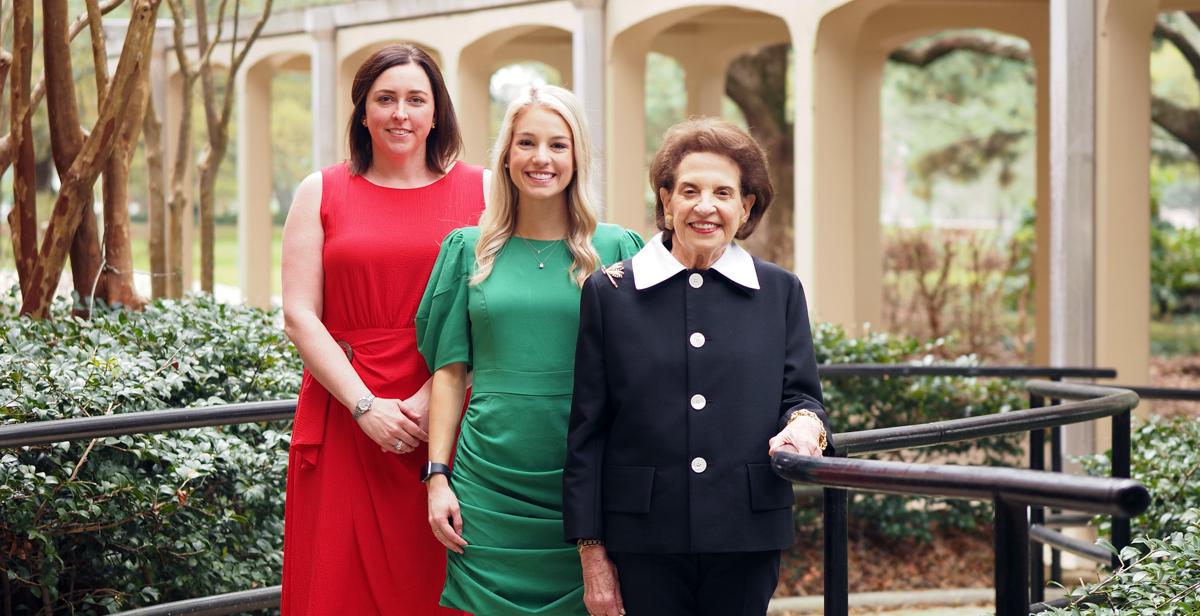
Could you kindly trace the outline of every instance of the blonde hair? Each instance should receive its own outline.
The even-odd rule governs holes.
[[[469,281],[469,285],[478,285],[490,275],[496,258],[515,231],[519,193],[505,165],[513,140],[514,126],[518,115],[529,108],[540,107],[554,112],[563,118],[571,132],[574,160],[574,174],[566,189],[568,229],[565,245],[574,259],[567,273],[579,287],[600,265],[600,259],[591,241],[597,225],[590,179],[591,163],[591,143],[583,110],[573,93],[561,87],[543,85],[531,87],[508,105],[491,157],[492,178],[489,203],[479,222],[480,236],[475,248],[476,272]]]

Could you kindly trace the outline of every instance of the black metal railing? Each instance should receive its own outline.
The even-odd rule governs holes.
[[[178,429],[292,419],[296,400],[284,400],[196,408],[150,411],[0,426],[0,449],[101,437],[168,431]],[[1027,430],[1043,434],[1047,425],[1055,429],[1069,418],[1106,416],[1094,409],[1096,399],[1003,414],[836,435],[833,444],[841,451],[857,454],[931,445]],[[1116,373],[1109,369],[1040,367],[865,365],[820,365],[821,378],[942,376],[969,377],[1046,378],[1056,381],[1066,378],[1114,378]],[[846,531],[848,496],[844,488],[825,488],[826,614],[845,614],[847,542]],[[125,613],[143,616],[162,614],[226,614],[278,606],[280,587],[276,586],[160,605]],[[1146,397],[1173,399],[1200,399],[1200,390],[1185,390],[1195,397],[1178,397],[1179,390],[1137,387],[1128,389],[1150,393]],[[1035,538],[1060,547],[1080,547],[1056,539],[1046,527],[1062,521],[1053,516],[1043,527],[1031,532]],[[1071,396],[1068,389],[1042,392],[1054,401]],[[829,574],[828,563],[841,563],[841,582]],[[1055,447],[1051,457],[1055,470],[1061,470],[1061,448]],[[1128,393],[1116,394],[1121,405],[1129,402]],[[1078,388],[1086,386],[1046,384],[1052,387]],[[1040,549],[1038,555],[1037,576],[1041,576]],[[1031,553],[1029,569],[1034,569]],[[1128,444],[1128,428],[1124,440]]]
[[[1029,528],[1027,508],[1031,506],[1052,507],[1106,514],[1126,518],[1143,512],[1151,500],[1147,489],[1135,480],[1076,476],[1068,484],[1060,474],[1019,469],[975,466],[930,465],[870,460],[810,457],[781,452],[772,458],[775,471],[788,479],[821,485],[828,489],[857,490],[993,501],[994,507],[994,567],[996,615],[1001,616],[1026,616],[1029,612]],[[832,597],[826,590],[825,615],[837,614],[837,604],[844,605],[847,593]],[[830,573],[826,562],[826,577]]]

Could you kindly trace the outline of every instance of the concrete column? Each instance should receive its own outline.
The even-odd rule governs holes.
[[[493,71],[493,53],[496,47],[492,44],[482,43],[462,50],[461,53],[446,53],[446,58],[442,65],[443,73],[447,75],[447,85],[454,103],[465,148],[462,158],[473,164],[488,166],[490,162],[491,132],[490,91],[490,81]],[[451,82],[450,74],[456,75]]]
[[[703,116],[722,117],[722,103],[724,98],[726,75],[732,59],[728,53],[703,53],[675,57],[685,71],[685,85],[687,93],[686,116]]]
[[[311,67],[311,92],[313,166],[318,169],[331,165],[338,160],[338,137],[341,125],[337,115],[337,56],[334,12],[332,7],[309,8],[305,13],[305,27],[313,39]]]
[[[797,79],[797,114],[811,108],[812,117],[807,120],[797,118],[797,136],[805,125],[812,132],[811,178],[797,178],[797,187],[812,185],[811,214],[798,203],[795,239],[797,254],[796,263],[802,274],[809,269],[812,311],[816,319],[836,323],[855,334],[860,324],[857,272],[861,256],[858,249],[865,239],[856,236],[855,223],[861,182],[878,181],[878,166],[868,177],[860,177],[857,148],[860,143],[857,109],[860,103],[858,40],[864,15],[848,11],[823,17],[816,36],[814,52],[806,58],[797,53],[797,69],[802,76],[806,72],[802,65],[812,61],[811,74],[803,84]],[[811,107],[802,104],[806,97],[799,94],[804,88],[812,88]],[[796,165],[798,172],[808,166],[797,156]],[[802,141],[797,140],[796,151],[800,153]],[[877,100],[879,95],[876,91],[868,94]],[[878,151],[878,141],[871,147]]]
[[[799,10],[788,22],[794,50],[793,85],[794,211],[793,209],[794,269],[806,289],[809,306],[815,320],[830,320],[830,311],[824,308],[824,290],[815,287],[817,238],[814,181],[814,103],[815,43],[819,17],[808,11]]]
[[[258,307],[269,307],[272,287],[271,266],[272,223],[269,205],[271,194],[271,169],[270,102],[272,70],[265,62],[240,73],[237,78],[236,91],[238,110],[238,160],[239,209],[238,224],[239,278],[244,303]]]
[[[643,38],[630,33],[618,37],[610,46],[606,80],[605,140],[608,183],[606,187],[606,220],[647,235],[653,232],[653,217],[647,206],[646,197],[648,182],[645,171],[645,109],[645,62],[648,46]]]
[[[599,197],[598,212],[602,220],[612,219],[610,207],[605,198],[606,190],[605,180],[606,176],[605,55],[605,21],[604,0],[573,0],[578,15],[572,37],[572,65],[570,82],[585,111],[589,124],[592,141],[592,186],[594,194]]]
[[[1150,244],[1149,168],[1150,164],[1150,86],[1149,59],[1152,33],[1159,6],[1158,0],[1129,3],[1121,0],[1103,0],[1098,3],[1095,133],[1096,147],[1095,170],[1095,358],[1098,365],[1117,368],[1121,383],[1142,384],[1148,382],[1150,302],[1149,298]],[[1108,431],[1098,435],[1098,445],[1106,446]]]
[[[1051,175],[1050,242],[1050,359],[1054,365],[1093,366],[1096,360],[1094,343],[1096,304],[1094,269],[1096,261],[1095,232],[1095,143],[1096,7],[1093,0],[1052,0],[1050,6],[1050,171]],[[1095,450],[1092,426],[1066,426],[1063,431],[1065,457],[1089,454]]]

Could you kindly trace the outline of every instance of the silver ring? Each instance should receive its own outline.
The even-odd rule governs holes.
[[[393,447],[397,452],[403,452],[406,446],[404,442],[398,439],[396,443]]]

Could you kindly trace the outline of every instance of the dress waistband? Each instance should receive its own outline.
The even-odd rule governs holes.
[[[574,370],[542,372],[527,372],[499,369],[476,369],[473,374],[472,389],[474,393],[506,393],[532,395],[569,395],[573,393]]]

